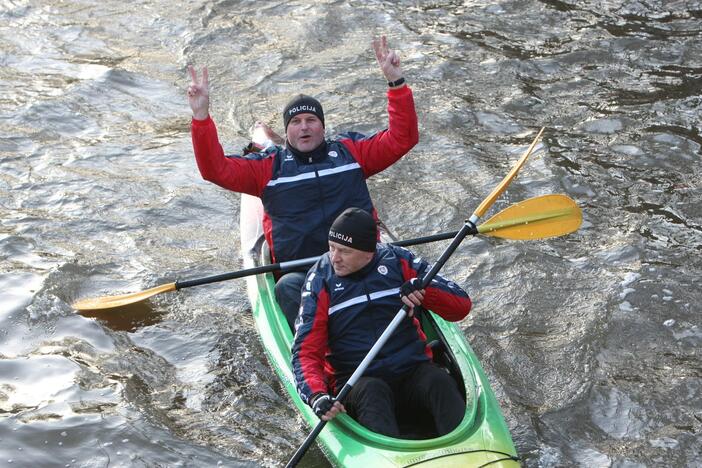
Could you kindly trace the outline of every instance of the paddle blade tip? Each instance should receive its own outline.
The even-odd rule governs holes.
[[[142,301],[162,292],[176,291],[176,283],[170,283],[140,292],[113,296],[108,296],[93,298],[82,299],[77,301],[72,304],[73,308],[78,311],[92,311],[109,309],[126,306],[132,304]]]
[[[97,298],[87,298],[76,301],[70,306],[75,310],[80,312],[83,311],[93,311],[109,309],[131,304],[136,300],[120,300],[119,298],[107,297],[99,297]]]
[[[83,311],[98,310],[101,308],[97,302],[97,298],[85,298],[74,302],[71,306],[73,310],[79,311]]]
[[[552,238],[569,234],[578,230],[582,223],[582,212],[576,203],[568,196],[561,194],[554,194],[535,197],[523,201],[509,207],[492,217],[485,223],[478,227],[479,232],[489,236],[515,240],[531,240]]]

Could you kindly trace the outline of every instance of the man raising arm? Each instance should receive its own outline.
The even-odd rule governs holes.
[[[191,131],[196,161],[202,177],[224,188],[260,197],[264,208],[263,229],[275,263],[321,255],[327,248],[326,235],[333,220],[346,208],[356,206],[376,215],[365,179],[385,169],[407,153],[418,141],[417,117],[412,92],[405,82],[397,53],[389,49],[386,37],[372,41],[376,58],[389,87],[387,92],[389,121],[388,129],[366,136],[353,132],[325,140],[325,118],[321,103],[312,97],[300,94],[292,98],[282,111],[286,140],[284,146],[272,146],[261,152],[241,156],[225,157],[214,123],[209,115],[209,88],[207,68],[198,79],[193,66],[188,67],[192,80],[187,93],[193,116]],[[276,284],[276,297],[291,326],[297,313],[304,271],[295,271],[283,275]]]

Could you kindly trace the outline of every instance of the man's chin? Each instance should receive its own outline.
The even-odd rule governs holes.
[[[299,142],[297,148],[299,151],[304,152],[309,152],[315,149],[312,144],[308,141],[306,142]]]

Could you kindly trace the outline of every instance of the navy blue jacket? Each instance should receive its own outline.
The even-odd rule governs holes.
[[[363,141],[364,136],[354,133],[342,136],[337,140],[328,140],[326,157],[316,161],[302,161],[287,149],[275,147],[263,155],[273,158],[272,174],[264,189],[261,197],[264,209],[269,219],[272,242],[277,262],[320,255],[328,250],[327,236],[332,223],[347,207],[357,207],[375,215],[371,199],[362,168],[342,141]]]
[[[398,290],[404,282],[415,277],[423,277],[431,266],[404,248],[379,243],[372,261],[359,271],[343,277],[335,275],[328,253],[322,256],[308,273],[303,290],[301,308],[296,324],[296,332],[292,350],[292,365],[298,392],[306,403],[316,392],[337,393],[354,371],[402,306]],[[431,353],[426,346],[426,339],[417,317],[404,319],[363,375],[382,376],[391,379],[412,370],[416,365],[431,358]],[[466,292],[454,283],[437,275],[426,290],[423,306],[451,321],[461,320],[470,312],[471,302]]]

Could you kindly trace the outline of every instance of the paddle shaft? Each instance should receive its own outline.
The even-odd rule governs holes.
[[[177,290],[195,286],[213,283],[254,275],[278,271],[286,271],[310,265],[314,263],[319,257],[309,257],[307,258],[259,266],[241,270],[188,280],[176,281],[175,285]]]
[[[405,304],[398,312],[379,338],[375,343],[336,397],[335,400],[343,403],[343,401],[354,385],[360,378],[387,341],[397,328],[406,315],[408,308]],[[471,221],[467,221],[464,225],[455,235],[452,242],[444,251],[437,262],[435,262],[430,271],[426,273],[421,282],[421,289],[425,289],[468,234],[477,234],[476,226]],[[295,467],[299,462],[312,444],[328,421],[320,420],[287,464],[286,468]]]
[[[320,257],[306,257],[308,258],[265,265],[242,270],[214,275],[206,277],[187,280],[179,280],[175,282],[175,288],[178,290],[190,287],[224,281],[249,276],[277,271],[288,271],[303,267],[312,265]],[[449,239],[455,237],[458,231],[449,232],[416,238],[393,242],[391,244],[402,247],[419,245],[436,241]]]

